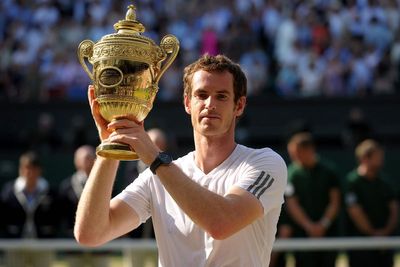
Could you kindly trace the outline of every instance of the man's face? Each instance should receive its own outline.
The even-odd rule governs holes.
[[[234,103],[234,98],[233,79],[232,74],[227,71],[223,72],[208,72],[203,70],[199,70],[193,74],[192,83],[192,91],[191,96],[185,96],[185,109],[187,113],[191,115],[191,120],[195,131],[205,136],[222,136],[229,132],[233,133],[235,126],[236,117],[242,115],[245,105],[246,99],[244,96],[239,99],[238,103]]]
[[[291,146],[293,146],[291,150],[289,148],[288,151],[290,156],[292,160],[305,167],[312,167],[315,162],[315,149],[312,147],[302,147],[294,145]]]
[[[41,174],[41,169],[40,167],[29,164],[22,164],[19,169],[20,175],[20,176],[25,177],[27,183],[30,184],[35,184],[40,176]]]
[[[378,171],[383,167],[384,163],[384,155],[383,151],[379,150],[371,154],[371,155],[366,161],[370,168],[374,170],[374,171]]]

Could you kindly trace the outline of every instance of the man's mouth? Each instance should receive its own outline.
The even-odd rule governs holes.
[[[200,118],[203,119],[218,119],[220,118],[219,115],[215,114],[203,114],[205,115],[201,115]]]

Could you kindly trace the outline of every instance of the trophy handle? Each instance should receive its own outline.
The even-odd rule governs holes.
[[[79,44],[77,53],[79,61],[83,68],[93,82],[93,75],[91,71],[89,69],[85,61],[85,57],[86,58],[89,60],[93,55],[93,50],[94,44],[95,43],[90,40],[84,40]]]
[[[175,59],[178,53],[179,49],[180,46],[179,41],[174,35],[168,34],[168,35],[164,36],[160,43],[160,46],[162,50],[168,54],[170,54],[166,61],[162,66],[159,73],[158,74],[155,79],[155,82],[158,83],[161,77],[167,69],[172,63]]]

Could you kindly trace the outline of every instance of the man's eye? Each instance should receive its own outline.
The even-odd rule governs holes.
[[[197,94],[197,98],[203,100],[208,98],[208,95],[206,94]]]
[[[220,94],[222,95],[218,95],[217,98],[220,100],[224,100],[228,99],[228,96],[226,95]]]

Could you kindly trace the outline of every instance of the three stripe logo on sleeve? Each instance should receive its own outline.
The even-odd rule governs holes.
[[[251,193],[259,199],[264,192],[273,184],[274,180],[274,178],[272,178],[268,173],[265,177],[264,175],[267,174],[263,171],[262,171],[259,176],[247,189],[247,191]]]

